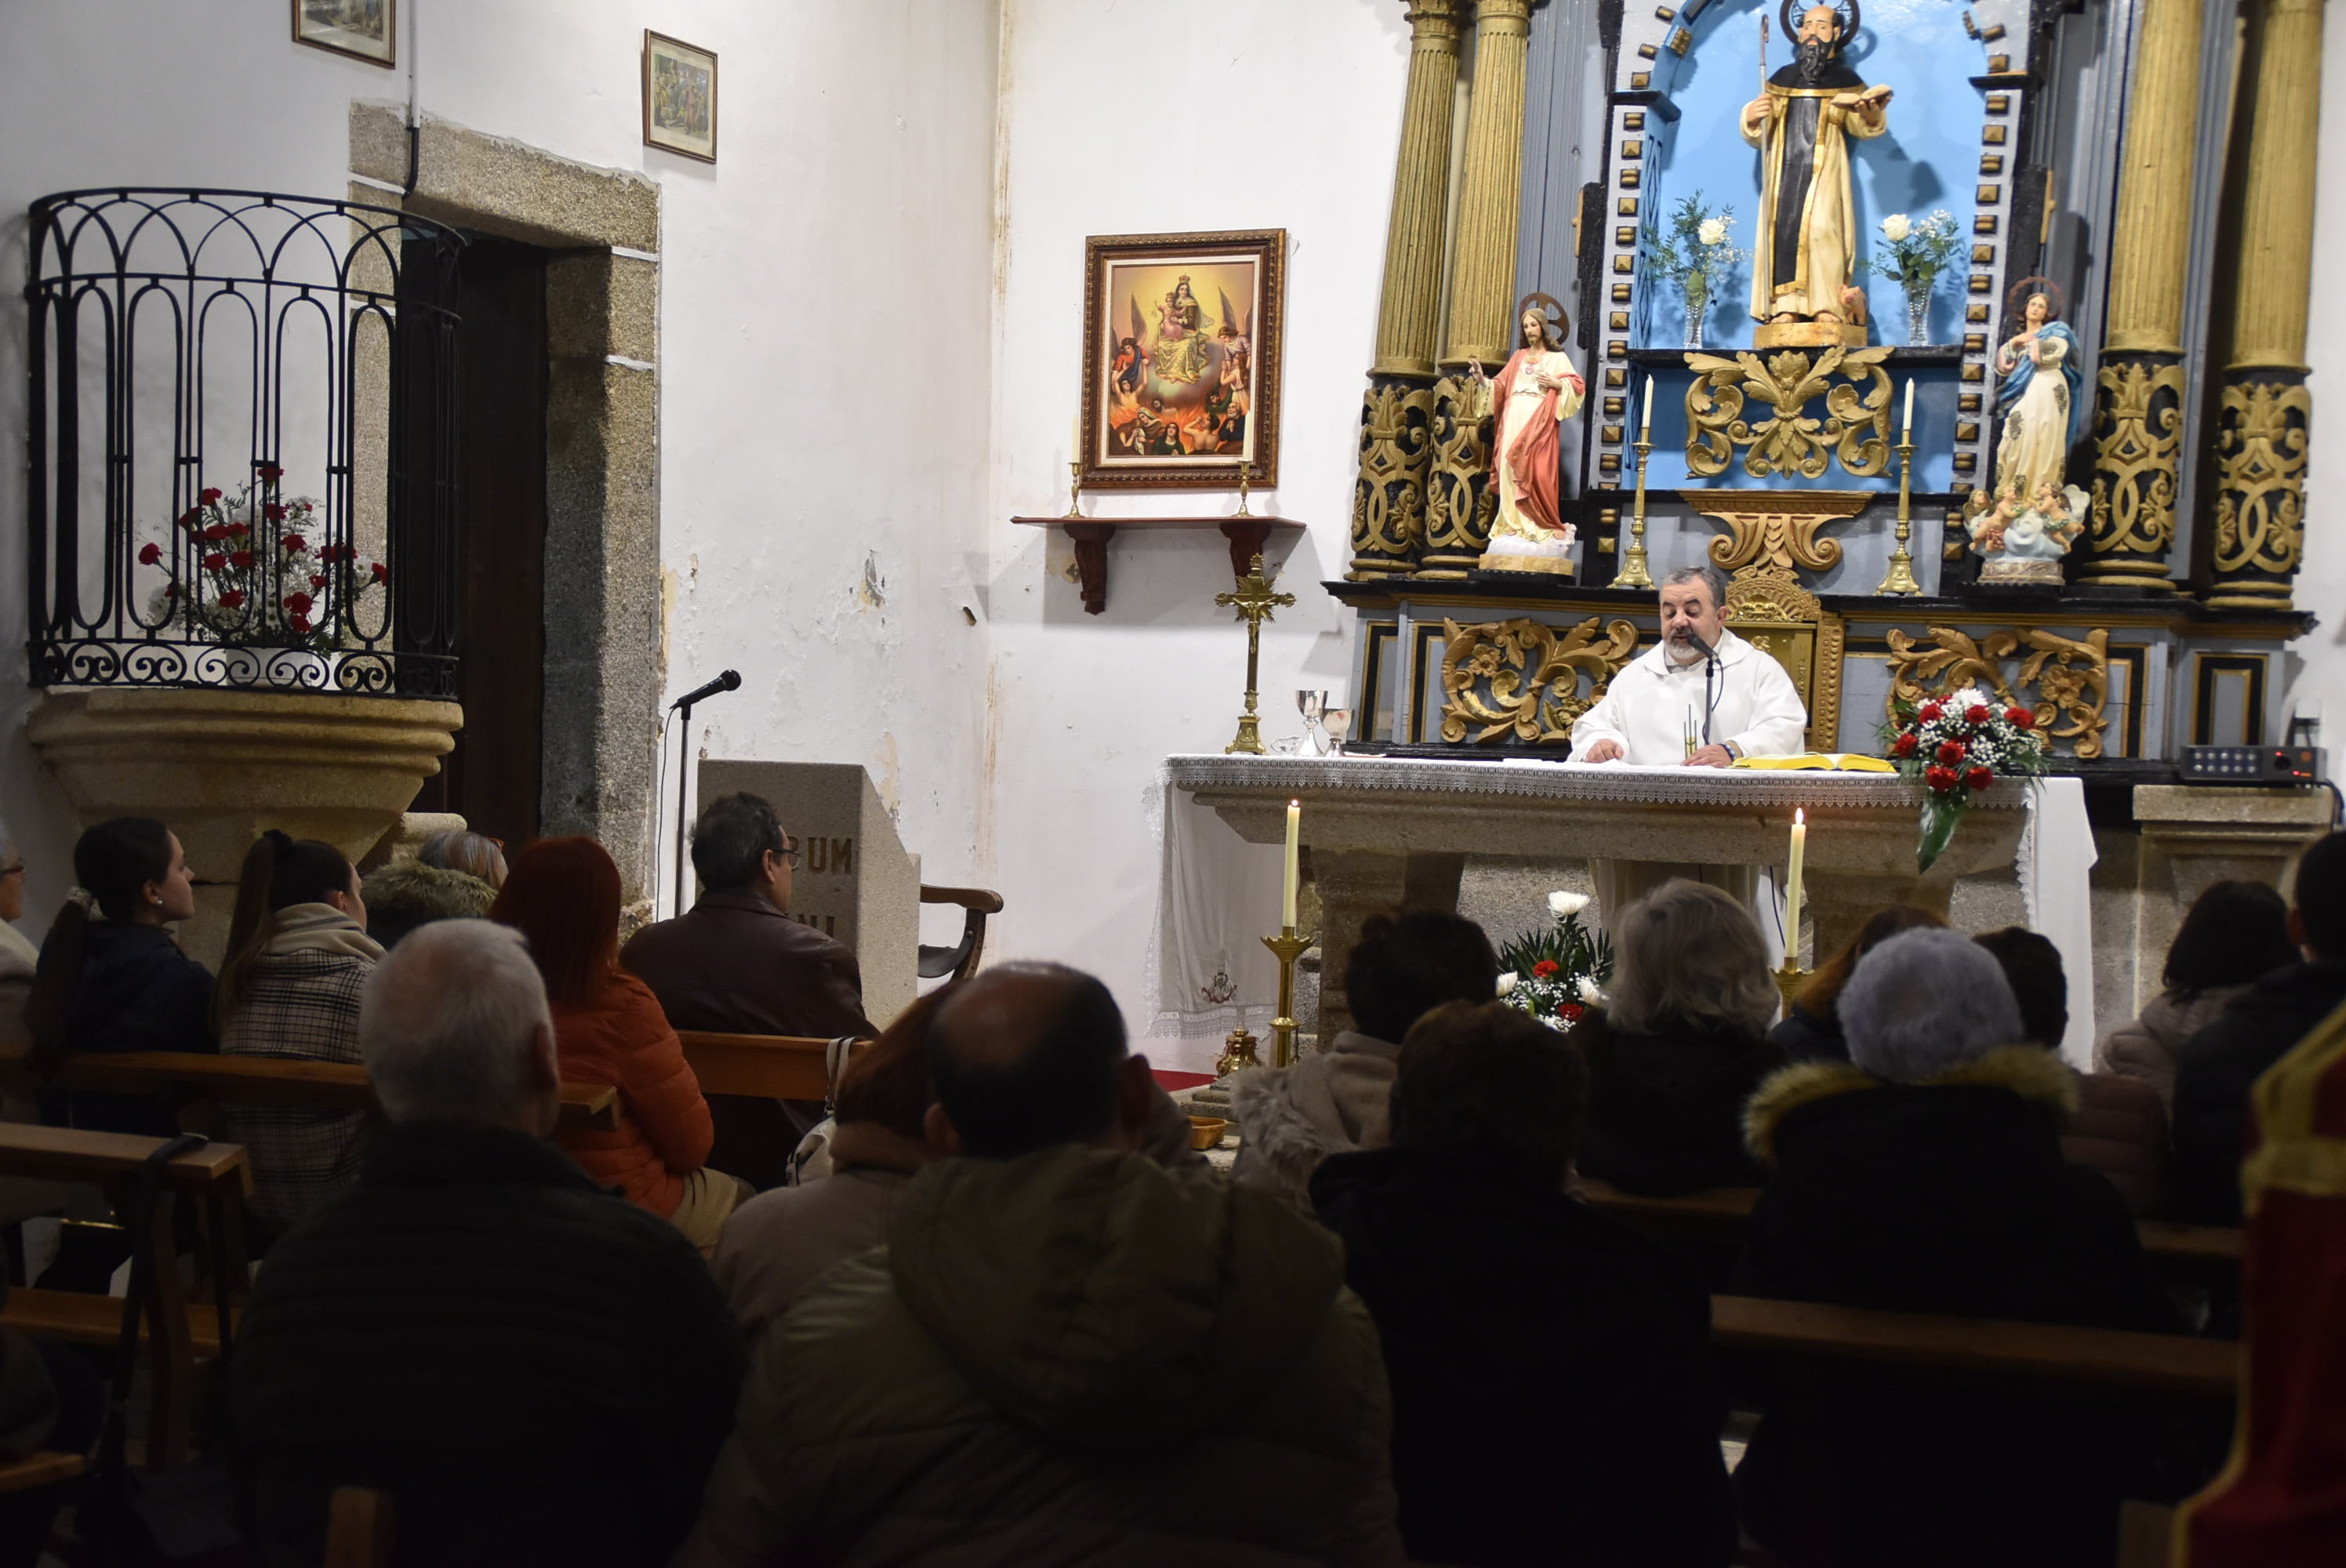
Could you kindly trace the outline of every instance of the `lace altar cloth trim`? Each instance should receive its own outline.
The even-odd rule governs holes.
[[[1234,789],[1276,793],[1343,793],[1355,791],[1521,798],[1652,804],[1915,810],[1919,806],[1920,789],[1897,776],[1820,770],[1721,769],[1524,760],[1462,762],[1362,757],[1302,758],[1177,754],[1167,759],[1169,782],[1186,792]],[[2006,780],[1971,799],[1974,810],[2025,810],[2027,785]]]

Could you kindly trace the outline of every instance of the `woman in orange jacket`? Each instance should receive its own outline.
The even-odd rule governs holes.
[[[546,986],[564,1081],[611,1085],[620,1093],[621,1125],[613,1131],[558,1131],[554,1138],[595,1180],[618,1188],[629,1202],[663,1217],[704,1250],[713,1248],[723,1223],[748,1191],[738,1180],[704,1166],[714,1137],[710,1113],[679,1042],[650,989],[617,966],[617,929],[621,905],[620,874],[606,850],[591,838],[573,837],[539,840],[515,860],[489,917],[524,932]]]

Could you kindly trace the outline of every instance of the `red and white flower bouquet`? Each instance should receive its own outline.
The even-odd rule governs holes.
[[[1946,848],[1973,795],[2006,778],[2032,779],[2045,772],[2049,759],[2039,715],[2025,708],[2003,705],[1978,686],[1967,686],[1944,696],[1898,707],[1882,733],[1889,755],[1902,774],[1923,787],[1917,869],[1927,870]]]
[[[341,647],[348,616],[388,584],[383,564],[361,560],[354,546],[312,538],[324,521],[313,498],[279,495],[280,469],[264,463],[256,482],[231,494],[208,486],[176,521],[168,542],[148,541],[137,552],[138,564],[162,571],[166,579],[151,595],[150,610],[158,626],[181,618],[205,641],[326,651]]]

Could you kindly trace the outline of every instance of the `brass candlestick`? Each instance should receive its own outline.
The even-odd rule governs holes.
[[[1652,447],[1649,425],[1641,424],[1640,438],[1633,444],[1637,455],[1636,498],[1631,528],[1631,541],[1612,585],[1620,587],[1650,588],[1655,585],[1648,570],[1644,539],[1646,524],[1647,459]]]
[[[1240,517],[1250,516],[1249,501],[1250,483],[1250,470],[1242,465],[1239,480],[1238,508],[1235,515]]]
[[[1260,738],[1257,709],[1260,626],[1262,621],[1272,617],[1273,606],[1291,606],[1297,602],[1294,595],[1274,593],[1261,554],[1253,555],[1250,570],[1233,591],[1217,595],[1216,605],[1232,606],[1248,626],[1248,651],[1245,705],[1234,741],[1224,748],[1226,753],[1264,754],[1266,749]]]
[[[1070,472],[1070,498],[1068,510],[1065,515],[1069,518],[1077,518],[1083,515],[1080,511],[1080,478],[1082,466],[1081,460],[1078,456],[1071,459],[1068,464]]]
[[[1914,450],[1910,425],[1902,431],[1902,439],[1896,448],[1901,457],[1901,481],[1894,546],[1884,580],[1876,592],[1877,596],[1919,596],[1923,591],[1912,571],[1909,543],[1911,533],[1911,458]]]
[[[1257,1051],[1258,1041],[1250,1032],[1242,1027],[1232,1031],[1226,1036],[1225,1048],[1217,1060],[1215,1074],[1218,1081],[1226,1078],[1235,1072],[1258,1067],[1261,1065]]]
[[[1294,1013],[1294,968],[1297,958],[1312,944],[1311,940],[1299,937],[1296,927],[1289,923],[1279,936],[1267,936],[1261,939],[1278,960],[1280,966],[1278,1012],[1270,1024],[1273,1045],[1273,1066],[1289,1067],[1297,1058],[1296,1038],[1300,1028]]]
[[[1812,976],[1812,972],[1801,969],[1792,960],[1788,960],[1772,972],[1773,978],[1788,1011],[1794,999]]]

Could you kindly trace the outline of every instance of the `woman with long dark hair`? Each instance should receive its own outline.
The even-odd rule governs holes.
[[[1885,940],[1914,928],[1944,926],[1944,921],[1928,910],[1903,904],[1888,906],[1875,911],[1843,947],[1817,969],[1769,1033],[1769,1040],[1793,1061],[1826,1059],[1847,1061],[1849,1054],[1838,1015],[1838,999],[1860,960]]]
[[[735,1178],[705,1167],[714,1137],[710,1113],[678,1040],[652,991],[617,963],[621,889],[618,870],[604,848],[588,837],[540,840],[516,858],[488,918],[522,930],[546,985],[564,1081],[613,1085],[620,1094],[622,1125],[610,1132],[558,1131],[555,1140],[597,1182],[620,1186],[629,1201],[671,1222],[703,1251],[714,1248],[722,1224],[749,1190]]]
[[[358,1030],[362,990],[383,950],[369,937],[359,881],[350,860],[333,845],[269,830],[248,850],[213,1003],[222,1053],[352,1064],[361,1062]],[[279,1232],[356,1181],[370,1118],[364,1113],[325,1113],[277,1106],[227,1104],[222,1112],[225,1133],[248,1148],[255,1178],[250,1210],[263,1233]]]
[[[178,947],[168,927],[196,914],[192,878],[180,840],[162,823],[147,818],[118,818],[88,829],[75,844],[74,865],[79,888],[97,907],[97,919],[79,900],[69,900],[52,921],[26,1006],[26,1022],[37,1066],[50,1074],[73,1052],[216,1051],[210,1027],[211,973]],[[154,1096],[54,1092],[42,1095],[44,1119],[87,1129],[169,1137],[179,1130],[172,1111]]]
[[[2288,934],[2288,905],[2272,887],[2254,881],[2221,881],[2206,887],[2187,911],[2168,952],[2162,977],[2163,990],[2144,1006],[2136,1019],[2114,1030],[2097,1044],[2093,1059],[2096,1072],[2138,1078],[2150,1084],[2171,1108],[2178,1056],[2186,1042],[2221,1015],[2229,1002],[2262,975],[2298,960],[2299,952]]]

